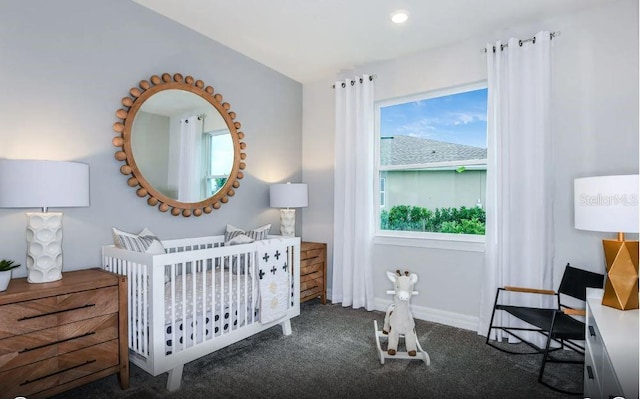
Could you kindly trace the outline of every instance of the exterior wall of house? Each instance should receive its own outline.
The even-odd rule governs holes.
[[[386,180],[385,205],[382,209],[389,211],[394,205],[405,205],[418,206],[433,210],[437,208],[448,208],[453,207],[458,208],[463,206],[469,208],[484,204],[486,200],[486,171],[474,170],[467,170],[460,173],[454,170],[445,171],[386,171],[381,174]]]
[[[269,207],[269,184],[273,182],[301,181],[302,85],[259,63],[129,0],[3,0],[0,6],[0,20],[2,89],[0,93],[0,158],[70,160],[88,163],[90,167],[90,207],[55,209],[64,211],[63,271],[100,266],[101,246],[112,243],[111,227],[137,233],[146,227],[162,239],[182,238],[222,234],[227,224],[249,229],[272,222],[272,233],[279,232],[279,211]],[[241,185],[228,203],[208,215],[186,218],[160,212],[138,197],[119,170],[121,163],[114,159],[113,126],[121,101],[138,82],[164,72],[190,75],[214,87],[232,107],[245,134],[247,165]],[[26,240],[26,212],[35,209],[0,209],[0,258],[13,259],[24,266],[14,271],[14,276],[25,276]],[[299,213],[298,226],[303,221]]]
[[[638,2],[634,0],[619,0],[605,3],[580,12],[526,23],[505,24],[501,29],[430,51],[392,60],[358,66],[352,71],[342,71],[338,75],[304,85],[303,126],[303,176],[313,195],[313,202],[304,210],[303,237],[328,243],[329,263],[328,282],[332,282],[333,198],[334,120],[332,83],[339,78],[365,73],[376,74],[375,100],[383,100],[486,80],[486,59],[482,49],[489,43],[514,37],[527,38],[541,30],[560,31],[560,36],[553,40],[553,70],[551,118],[556,155],[554,210],[555,225],[553,233],[555,237],[554,282],[558,283],[566,262],[599,272],[604,272],[601,242],[602,238],[614,238],[611,234],[575,230],[573,223],[573,178],[586,176],[638,173]],[[373,268],[376,303],[382,308],[391,300],[386,292],[390,287],[384,273],[399,266],[419,274],[420,279],[415,287],[421,294],[412,298],[412,306],[421,312],[416,317],[436,320],[473,329],[479,314],[479,302],[484,265],[484,251],[423,247],[418,240],[407,240],[402,244],[376,243],[373,249]]]

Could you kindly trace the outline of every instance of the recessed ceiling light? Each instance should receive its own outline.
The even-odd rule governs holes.
[[[398,10],[391,13],[391,19],[394,23],[398,24],[402,24],[408,20],[408,14],[406,11],[402,10]]]

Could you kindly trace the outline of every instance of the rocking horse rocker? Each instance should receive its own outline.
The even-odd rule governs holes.
[[[422,360],[426,365],[430,365],[430,359],[428,354],[420,347],[415,330],[415,323],[409,308],[409,301],[412,295],[417,295],[418,291],[413,291],[414,284],[417,282],[418,278],[416,274],[405,271],[404,276],[398,269],[395,273],[388,271],[387,276],[394,284],[395,290],[390,290],[386,293],[394,295],[394,303],[389,306],[386,313],[382,332],[378,330],[377,320],[374,320],[374,326],[377,348],[381,364],[384,364],[385,358],[410,359]],[[398,352],[398,343],[400,338],[404,338],[406,350],[406,352]],[[381,347],[380,338],[388,338],[387,351],[383,351]]]

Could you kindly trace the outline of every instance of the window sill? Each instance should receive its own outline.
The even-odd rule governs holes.
[[[438,249],[464,251],[477,252],[485,252],[485,236],[464,234],[423,233],[398,231],[388,232],[384,232],[378,231],[374,237],[373,244],[388,245]]]

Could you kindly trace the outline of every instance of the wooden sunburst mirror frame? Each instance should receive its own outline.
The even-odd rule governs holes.
[[[131,187],[136,188],[136,194],[142,198],[148,197],[146,202],[151,206],[158,206],[158,210],[162,212],[170,211],[173,216],[181,215],[185,217],[196,216],[210,213],[229,201],[229,197],[235,196],[235,191],[240,185],[239,180],[244,177],[243,171],[246,166],[246,155],[245,150],[246,144],[242,141],[245,135],[240,131],[241,125],[239,121],[235,121],[236,113],[230,110],[230,104],[224,101],[221,93],[215,93],[213,87],[205,85],[202,80],[196,80],[191,76],[184,77],[179,73],[172,74],[164,73],[160,75],[152,75],[149,80],[141,80],[137,87],[130,88],[129,96],[122,98],[121,102],[123,107],[116,111],[116,117],[121,120],[113,124],[113,129],[118,135],[112,139],[113,145],[120,148],[115,154],[115,159],[125,163],[120,168],[120,172],[128,177],[127,184]],[[136,115],[143,103],[154,94],[169,89],[183,90],[195,94],[208,102],[220,113],[228,128],[233,142],[234,154],[233,165],[226,183],[214,195],[199,202],[181,202],[166,195],[155,188],[145,179],[136,163],[132,149],[131,137],[133,123]]]

